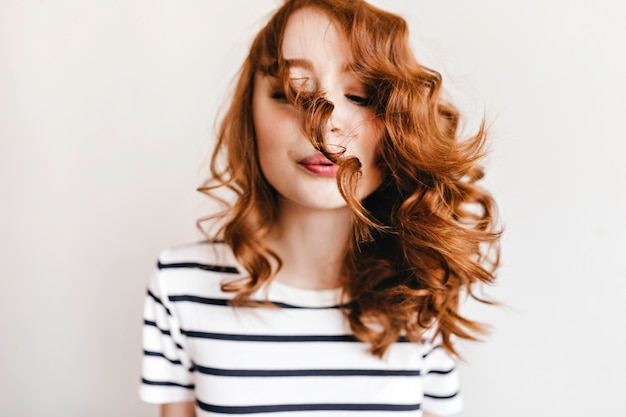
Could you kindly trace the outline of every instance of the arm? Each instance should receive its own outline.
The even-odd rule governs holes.
[[[422,341],[422,355],[423,389],[422,408],[424,417],[436,417],[441,416],[456,415],[462,410],[463,398],[460,386],[458,371],[455,360],[445,349],[442,345],[441,336],[432,337],[432,330],[424,334],[424,338]]]
[[[140,391],[141,400],[154,404],[167,404],[159,408],[161,415],[167,417],[188,417],[193,416],[194,396],[194,377],[192,369],[192,361],[184,347],[186,342],[180,331],[178,318],[174,314],[174,310],[168,299],[169,294],[163,284],[159,271],[154,271],[148,284],[144,307],[143,345],[144,355],[142,359],[142,372]]]
[[[161,417],[195,417],[195,404],[193,400],[188,402],[184,402],[165,404],[161,405],[160,412]]]

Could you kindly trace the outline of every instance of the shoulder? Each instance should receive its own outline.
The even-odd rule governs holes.
[[[198,269],[215,272],[236,273],[241,269],[238,265],[230,247],[223,242],[219,241],[203,241],[199,242],[191,243],[171,247],[162,251],[159,255],[157,265],[159,270],[170,269]]]
[[[222,283],[229,280],[241,276],[242,269],[238,264],[229,246],[222,242],[203,241],[171,247],[162,251],[158,257],[156,274],[154,276],[154,286],[158,292],[168,297],[173,294],[191,294],[197,296],[214,296],[222,294],[221,287]]]

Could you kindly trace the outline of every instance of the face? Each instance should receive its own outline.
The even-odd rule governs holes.
[[[374,112],[367,104],[366,88],[348,68],[352,58],[347,39],[338,26],[324,13],[311,9],[300,9],[289,18],[284,34],[282,54],[289,65],[290,83],[297,89],[323,91],[327,99],[333,103],[334,109],[326,129],[326,146],[333,151],[338,146],[346,149],[345,156],[356,156],[362,164],[362,174],[357,190],[357,197],[363,199],[377,188],[381,181],[381,173],[377,165],[377,148],[380,141],[382,129],[374,117]],[[281,196],[281,205],[294,204],[314,209],[334,209],[347,206],[339,192],[336,181],[337,167],[323,157],[303,134],[300,122],[293,107],[285,100],[281,79],[257,73],[253,98],[253,116],[260,166],[265,177]]]

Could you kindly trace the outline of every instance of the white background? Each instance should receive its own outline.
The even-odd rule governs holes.
[[[141,313],[145,284],[160,249],[199,238],[194,223],[209,207],[195,190],[207,173],[204,167],[214,135],[214,120],[254,34],[278,2],[274,0],[197,1],[129,0],[0,0],[0,339],[0,417],[154,416],[157,408],[140,403],[136,394],[139,377]],[[493,125],[487,184],[499,201],[506,230],[499,283],[487,292],[505,305],[499,308],[469,305],[466,311],[495,325],[486,343],[464,347],[467,363],[462,368],[467,407],[461,416],[626,416],[623,394],[626,368],[624,240],[626,233],[624,98],[626,91],[626,59],[624,55],[626,5],[622,0],[474,1],[379,0],[375,3],[407,17],[419,60],[445,73],[447,86],[473,126],[483,110]]]

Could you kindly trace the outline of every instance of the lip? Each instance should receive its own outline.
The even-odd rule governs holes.
[[[304,158],[298,161],[298,164],[314,175],[325,177],[335,177],[337,173],[339,167],[331,161],[322,155],[313,155]]]

